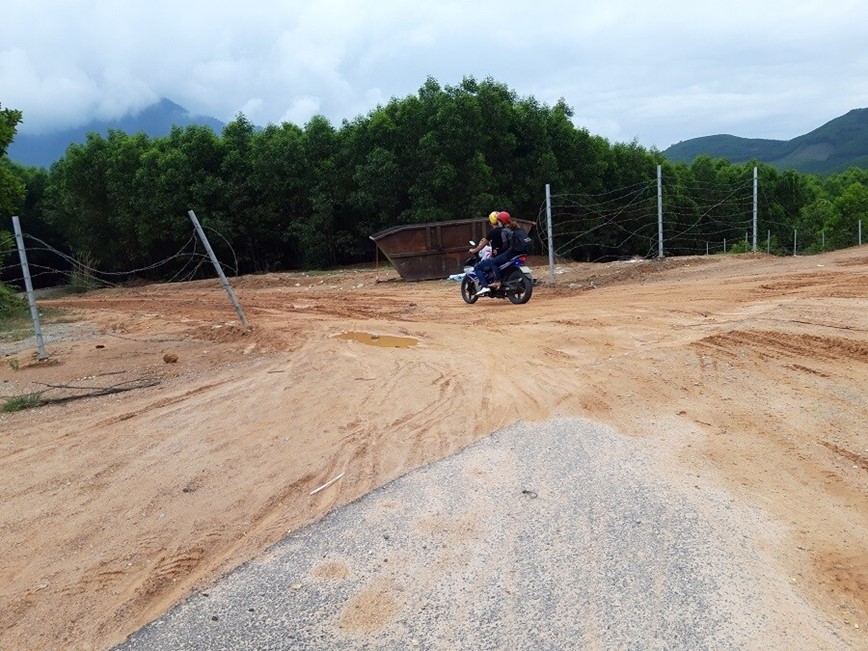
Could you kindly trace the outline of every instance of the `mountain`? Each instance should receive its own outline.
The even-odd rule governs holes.
[[[854,166],[868,169],[868,107],[853,110],[806,134],[787,141],[743,138],[730,135],[717,135],[701,137],[680,142],[661,152],[671,161],[691,163],[697,156],[705,154],[715,158],[724,158],[734,163],[742,163],[754,160],[768,164],[782,170],[791,169],[804,173],[827,174],[843,171]]]
[[[18,134],[7,150],[9,159],[28,166],[48,167],[64,155],[68,146],[74,143],[84,143],[88,133],[95,132],[105,136],[109,129],[117,129],[129,134],[143,132],[151,137],[167,136],[174,125],[181,127],[192,125],[206,125],[219,134],[225,125],[218,120],[209,117],[192,115],[185,109],[167,99],[166,98],[136,114],[110,121],[94,121],[81,127],[43,135]]]

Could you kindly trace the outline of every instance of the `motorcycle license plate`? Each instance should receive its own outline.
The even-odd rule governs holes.
[[[519,267],[521,271],[529,276],[532,276],[532,273],[528,266],[521,266]]]

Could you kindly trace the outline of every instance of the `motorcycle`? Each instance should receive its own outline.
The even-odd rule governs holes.
[[[533,275],[531,270],[527,265],[527,256],[522,254],[514,257],[500,265],[501,285],[496,288],[492,287],[490,292],[482,295],[491,298],[505,298],[514,304],[524,304],[530,300],[533,289]],[[473,304],[481,297],[476,294],[481,288],[474,265],[480,260],[477,254],[465,261],[464,270],[465,274],[461,282],[461,296],[466,303]],[[494,281],[493,274],[488,274],[487,278],[489,283]],[[475,242],[470,241],[470,246],[475,246]]]

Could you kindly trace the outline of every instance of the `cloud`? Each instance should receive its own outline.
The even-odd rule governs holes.
[[[576,124],[616,142],[637,138],[642,145],[662,148],[685,138],[724,132],[750,137],[791,138],[856,107],[868,106],[868,59],[863,44],[868,5],[848,0],[833,3],[729,0],[726,4],[669,1],[639,4],[626,0],[593,3],[580,0],[437,2],[326,0],[314,3],[291,0],[249,3],[159,0],[86,3],[52,0],[40,3],[11,0],[0,24],[0,103],[24,111],[23,132],[44,131],[137,111],[165,96],[193,112],[227,121],[241,112],[256,124],[290,121],[301,125],[319,112],[335,124],[367,113],[379,104],[415,93],[431,75],[447,86],[459,83],[464,76],[493,77],[523,97],[532,96],[550,105],[562,98],[575,110]]]
[[[307,123],[311,117],[321,112],[321,107],[320,100],[315,97],[306,97],[308,96],[295,99],[292,104],[280,118],[277,122],[288,122],[293,124],[302,125]]]

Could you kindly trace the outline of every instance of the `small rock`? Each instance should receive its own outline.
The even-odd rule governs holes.
[[[166,363],[175,363],[178,361],[178,357],[176,354],[172,353],[167,353],[163,355],[163,361]]]

